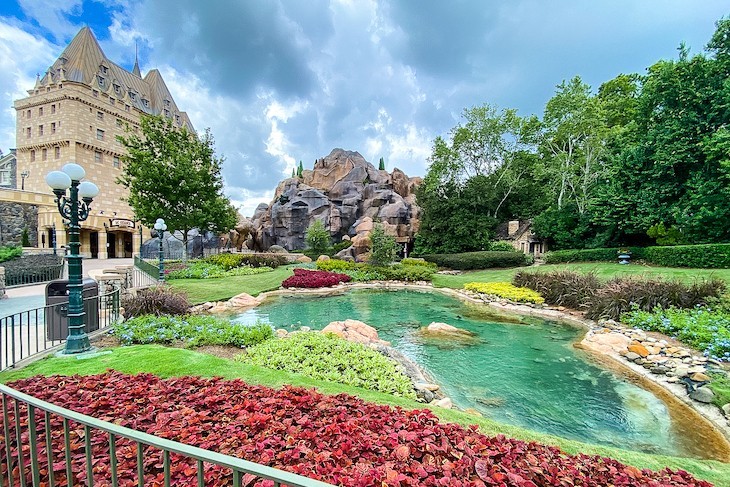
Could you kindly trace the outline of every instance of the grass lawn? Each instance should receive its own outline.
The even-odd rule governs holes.
[[[254,296],[266,291],[277,289],[281,286],[282,281],[293,274],[293,265],[279,266],[271,272],[260,274],[244,276],[235,276],[211,279],[175,279],[167,281],[171,287],[187,292],[191,304],[198,304],[210,301],[220,301],[225,300],[244,292]]]
[[[658,267],[633,264],[627,265],[621,265],[617,263],[573,263],[571,264],[553,264],[534,267],[525,267],[505,269],[492,269],[473,271],[467,271],[459,275],[434,275],[433,280],[434,287],[443,287],[457,289],[461,289],[465,283],[474,281],[483,282],[510,282],[514,274],[520,270],[526,270],[530,272],[548,272],[558,270],[567,270],[585,273],[594,271],[600,279],[606,280],[615,276],[640,275],[650,277],[674,278],[684,281],[692,281],[698,278],[705,278],[718,277],[730,283],[730,269],[703,269]]]
[[[16,371],[7,371],[0,374],[0,383],[38,375],[65,375],[78,374],[85,375],[102,373],[109,369],[127,373],[149,372],[164,377],[189,375],[216,376],[227,378],[240,378],[249,383],[280,387],[285,384],[307,387],[317,387],[321,392],[329,394],[348,393],[376,403],[412,408],[424,408],[424,405],[402,398],[345,385],[313,380],[303,376],[244,364],[188,350],[171,348],[154,345],[141,345],[112,349],[112,353],[85,359],[49,357]],[[718,486],[730,486],[730,465],[718,462],[646,454],[613,448],[586,444],[539,433],[503,424],[457,411],[434,408],[434,412],[443,420],[464,425],[477,424],[483,433],[490,435],[501,434],[520,439],[558,446],[568,453],[584,453],[611,457],[634,466],[656,470],[666,467],[685,470]]]

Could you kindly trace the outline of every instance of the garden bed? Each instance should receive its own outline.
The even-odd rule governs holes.
[[[476,428],[441,423],[429,410],[407,410],[371,404],[349,395],[327,396],[313,390],[287,386],[279,390],[247,384],[240,380],[206,379],[195,377],[164,379],[147,374],[133,376],[110,372],[102,375],[81,377],[36,377],[15,382],[11,386],[36,397],[76,411],[173,440],[208,448],[339,485],[474,485],[634,485],[711,486],[708,482],[697,480],[686,472],[667,469],[656,472],[638,469],[607,458],[583,455],[566,455],[556,448],[502,437],[489,437],[478,432]],[[121,440],[117,444],[118,472],[123,483],[136,481],[136,452]],[[194,481],[194,461],[173,455],[172,485],[188,485]],[[92,439],[98,459],[94,469],[97,479],[109,477],[108,446],[105,434],[96,433]],[[83,483],[85,479],[83,440],[74,429],[71,442],[77,449],[71,456],[77,478],[68,483]],[[144,477],[151,482],[161,475],[160,452],[148,451]],[[230,482],[229,473],[221,469],[213,468],[206,471],[205,485],[220,485]],[[63,440],[61,420],[53,417],[55,447],[60,448]],[[63,484],[65,472],[56,472],[57,481]],[[40,455],[41,469],[45,468],[45,455]],[[27,421],[27,415],[21,414],[20,422]],[[140,412],[130,417],[129,410]]]

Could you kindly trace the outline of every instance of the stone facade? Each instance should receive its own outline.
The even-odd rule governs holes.
[[[0,299],[2,299],[6,297],[6,293],[5,288],[6,288],[5,273],[5,268],[1,266],[0,267]]]
[[[21,245],[23,229],[27,230],[31,246],[38,246],[38,241],[37,223],[38,221],[38,206],[34,204],[10,202],[0,201],[0,245]]]
[[[0,157],[0,188],[8,189],[17,187],[17,181],[18,175],[17,170],[16,153],[15,149],[11,149],[10,153],[7,154]]]
[[[528,220],[526,221],[513,220],[502,224],[497,228],[497,239],[509,242],[515,249],[527,254],[531,254],[538,258],[548,251],[548,247],[547,242],[543,239],[538,238],[532,229],[532,222]]]
[[[86,258],[131,257],[134,248],[138,248],[139,224],[124,199],[129,192],[115,181],[121,174],[124,148],[116,137],[131,131],[138,131],[141,114],[161,115],[172,119],[177,126],[193,129],[186,113],[179,110],[158,70],[153,70],[142,77],[137,63],[131,73],[107,58],[89,28],[84,26],[44,75],[37,78],[35,86],[27,92],[29,96],[15,102],[16,117],[17,173],[27,173],[24,191],[51,194],[44,179],[48,172],[59,169],[69,161],[79,164],[86,170],[86,179],[95,183],[101,191],[92,204],[91,216],[82,225],[81,252]],[[41,209],[38,216],[38,242],[45,233],[47,240],[55,226],[59,246],[66,244],[62,218],[53,205]]]

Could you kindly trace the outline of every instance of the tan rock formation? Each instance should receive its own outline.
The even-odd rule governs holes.
[[[349,341],[371,345],[385,345],[390,346],[389,342],[380,340],[376,329],[360,321],[351,319],[343,321],[334,321],[327,325],[322,331],[322,333],[333,333],[340,337]]]

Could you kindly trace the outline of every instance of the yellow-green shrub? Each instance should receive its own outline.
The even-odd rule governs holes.
[[[530,303],[541,304],[545,301],[540,294],[530,289],[522,287],[518,287],[506,282],[487,283],[479,282],[472,282],[464,284],[464,289],[478,293],[491,295],[517,302],[523,302]]]

